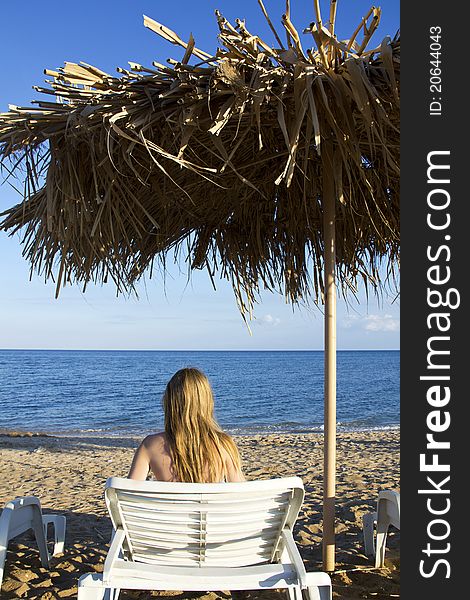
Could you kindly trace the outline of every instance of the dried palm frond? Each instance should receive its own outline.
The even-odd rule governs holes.
[[[390,272],[398,262],[399,248],[399,94],[400,40],[386,38],[377,49],[365,50],[380,18],[380,9],[372,8],[348,41],[338,40],[335,34],[336,2],[332,2],[328,27],[322,22],[317,2],[316,19],[304,32],[315,47],[309,48],[292,23],[288,10],[281,20],[287,42],[282,41],[261,0],[257,0],[280,47],[271,47],[239,21],[232,25],[217,12],[220,47],[213,55],[197,48],[192,34],[187,43],[166,27],[145,16],[144,25],[185,51],[181,59],[146,67],[133,63],[116,78],[86,63],[68,63],[56,71],[46,70],[49,87],[36,87],[57,102],[37,101],[37,108],[12,106],[0,119],[0,161],[10,174],[22,171],[24,178],[24,201],[4,213],[0,228],[13,233],[22,230],[24,253],[34,270],[57,282],[57,292],[67,282],[105,282],[111,278],[121,292],[131,290],[137,280],[157,266],[165,267],[169,255],[186,260],[190,269],[207,269],[213,281],[216,274],[231,280],[242,314],[250,313],[260,286],[283,292],[290,302],[323,300],[322,170],[334,169],[337,203],[336,227],[338,279],[343,288],[353,288],[358,277],[380,286],[379,264],[385,258]],[[333,163],[326,165],[322,149],[326,139],[334,143]]]

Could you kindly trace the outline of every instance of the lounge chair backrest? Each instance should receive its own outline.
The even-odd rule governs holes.
[[[384,490],[379,492],[378,499],[378,513],[385,510],[388,522],[396,528],[400,529],[400,493],[390,490]]]
[[[11,539],[35,526],[42,527],[42,513],[39,499],[32,496],[18,498],[8,502],[4,507],[0,521],[2,525],[1,529],[3,530],[3,521],[5,521],[4,527],[8,529],[8,539]]]
[[[217,566],[234,567],[268,563],[279,556],[281,530],[286,527],[292,528],[298,515],[304,496],[302,479],[290,478],[235,483],[199,484],[147,481],[141,482],[120,478],[110,478],[106,484],[105,497],[114,528],[123,530],[125,534],[124,549],[126,558],[133,561],[170,566]]]

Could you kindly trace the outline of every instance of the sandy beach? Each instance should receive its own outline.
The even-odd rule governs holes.
[[[66,547],[63,555],[52,558],[50,572],[42,568],[32,535],[27,534],[10,542],[1,594],[2,599],[22,598],[47,600],[76,597],[78,579],[84,572],[101,572],[111,532],[111,525],[106,511],[103,494],[105,480],[111,476],[126,476],[138,439],[60,437],[4,432],[0,434],[0,507],[15,496],[34,495],[40,498],[44,511],[63,514],[67,517]],[[399,531],[390,530],[385,568],[375,569],[371,560],[363,554],[361,516],[374,508],[379,489],[399,489],[399,432],[395,430],[342,433],[338,434],[337,501],[337,570],[333,577],[333,597],[352,599],[373,598],[377,600],[399,597]],[[237,437],[247,480],[297,475],[302,478],[306,489],[306,498],[294,533],[308,571],[321,569],[322,484],[322,436],[318,434],[274,434]],[[201,597],[201,593],[153,593],[157,596],[184,599]],[[249,593],[252,599],[284,598],[284,593],[263,592]],[[148,598],[153,594],[122,591],[120,598]],[[218,598],[230,599],[230,592],[222,592],[205,596],[206,600]]]

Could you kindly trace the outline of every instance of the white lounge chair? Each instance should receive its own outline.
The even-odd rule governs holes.
[[[363,531],[365,551],[366,555],[375,555],[375,565],[378,569],[384,566],[387,534],[390,524],[400,530],[400,493],[389,490],[385,490],[379,492],[376,512],[367,513],[362,517],[363,525]],[[374,539],[374,529],[376,529],[375,540]]]
[[[47,547],[47,528],[50,523],[54,526],[54,542],[53,555],[63,552],[64,547],[66,520],[65,516],[59,515],[43,515],[39,498],[32,496],[20,497],[8,502],[4,507],[0,519],[0,588],[2,583],[7,547],[10,540],[29,529],[33,529],[40,555],[41,562],[44,568],[49,568],[49,560],[50,556]]]
[[[301,600],[301,589],[307,590],[309,600],[331,600],[331,580],[325,572],[307,573],[291,533],[304,497],[302,479],[290,478],[236,483],[198,484],[145,481],[141,482],[120,478],[111,478],[106,483],[105,498],[114,528],[112,540],[102,574],[92,573],[82,576],[79,581],[78,600],[118,599],[119,589],[199,591],[243,590],[287,588],[291,600]]]

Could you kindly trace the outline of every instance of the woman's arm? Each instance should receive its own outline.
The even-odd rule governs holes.
[[[141,480],[141,481],[146,479],[150,469],[150,459],[147,447],[146,446],[146,439],[144,439],[137,449],[134,455],[132,463],[128,476],[129,479],[137,480]]]

